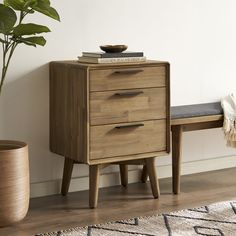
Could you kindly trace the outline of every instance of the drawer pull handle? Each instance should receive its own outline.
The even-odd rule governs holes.
[[[119,92],[114,94],[114,95],[119,96],[135,96],[143,93],[143,91],[129,91],[125,92]]]
[[[144,126],[144,124],[142,123],[138,123],[140,124],[135,124],[123,125],[114,127],[117,129],[126,128],[132,128]]]
[[[134,74],[139,73],[144,71],[141,69],[123,69],[121,70],[117,70],[113,73],[120,74]]]

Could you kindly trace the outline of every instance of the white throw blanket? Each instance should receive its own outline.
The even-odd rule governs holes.
[[[223,109],[224,113],[224,121],[223,128],[226,140],[227,140],[227,146],[232,147],[236,147],[236,99],[233,93],[221,99],[221,105]]]

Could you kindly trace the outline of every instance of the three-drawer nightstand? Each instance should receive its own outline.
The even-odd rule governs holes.
[[[90,207],[97,207],[99,175],[99,169],[110,164],[120,164],[121,180],[124,187],[127,183],[127,164],[142,164],[146,165],[150,180],[153,194],[156,199],[159,195],[159,189],[154,160],[156,156],[164,155],[170,151],[170,119],[169,62],[150,61],[139,63],[107,64],[82,64],[75,61],[50,62],[50,150],[65,157],[62,187],[62,194],[66,195],[69,187],[73,165],[77,163],[85,163],[89,165],[90,191]]]

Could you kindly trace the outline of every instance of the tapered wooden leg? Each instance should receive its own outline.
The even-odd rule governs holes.
[[[128,165],[124,164],[121,164],[119,165],[120,169],[120,174],[121,182],[122,186],[127,187],[128,183]]]
[[[90,208],[96,208],[97,206],[98,197],[99,179],[99,165],[90,165],[89,168],[89,204]]]
[[[160,194],[159,188],[159,184],[156,172],[155,163],[155,157],[151,157],[153,158],[148,158],[145,160],[146,164],[147,172],[149,176],[151,186],[152,190],[152,191],[154,198],[158,198]]]
[[[180,191],[180,183],[181,167],[182,149],[182,126],[180,125],[176,125],[178,126],[172,126],[172,180],[173,192],[174,194],[178,194]]]
[[[71,179],[71,177],[73,169],[74,161],[70,159],[65,157],[64,166],[63,175],[61,191],[61,194],[65,196],[68,192]]]
[[[143,168],[141,176],[141,180],[144,184],[145,182],[146,184],[148,176],[147,169],[146,165],[143,165]]]

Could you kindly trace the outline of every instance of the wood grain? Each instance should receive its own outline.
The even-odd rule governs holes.
[[[182,126],[180,125],[175,125],[177,126],[172,126],[172,169],[173,187],[173,193],[178,194],[180,191],[180,184],[181,168],[182,150]]]
[[[99,179],[99,165],[90,165],[89,168],[89,204],[90,208],[95,208],[97,207],[98,197]]]
[[[129,161],[130,162],[132,160],[140,160],[145,158],[154,157],[166,156],[166,150],[161,151],[151,152],[145,153],[133,154],[121,156],[113,157],[109,157],[101,159],[90,159],[89,162],[90,165],[99,164],[104,164],[113,163]]]
[[[205,129],[218,128],[223,126],[223,116],[221,115],[210,115],[212,116],[191,117],[187,118],[173,119],[171,123],[172,123],[171,129],[172,131],[172,167],[173,189],[173,193],[178,194],[180,193],[180,185],[181,171],[182,149],[182,133],[186,131],[190,131],[201,130]]]
[[[51,63],[50,66],[50,147],[51,151],[74,160],[78,162],[87,163],[87,151],[88,123],[87,91],[87,71],[78,67],[72,67],[58,63]]]
[[[189,117],[185,118],[173,119],[171,121],[171,125],[180,125],[189,124],[194,123],[192,124],[198,123],[214,121],[219,121],[223,120],[223,115],[210,115],[208,116]]]
[[[158,179],[156,171],[155,161],[155,157],[151,157],[153,158],[147,158],[145,161],[145,165],[147,169],[148,176],[149,176],[151,187],[154,198],[158,198],[160,196],[160,192]]]
[[[68,65],[72,67],[79,67],[84,69],[88,68],[95,69],[112,69],[117,68],[117,69],[121,68],[121,67],[125,69],[125,68],[129,69],[130,67],[130,66],[138,68],[141,67],[156,66],[157,64],[160,66],[165,66],[169,63],[166,61],[148,60],[144,61],[146,62],[141,62],[123,63],[109,63],[105,64],[101,63],[102,64],[90,63],[82,63],[77,60],[64,60],[60,61],[53,61],[53,63],[55,62],[59,64],[64,64]]]
[[[93,125],[109,124],[114,123],[129,122],[146,120],[161,119],[166,119],[166,87],[163,88],[138,89],[128,90],[120,90],[100,92],[92,92],[90,95],[90,124]],[[135,96],[135,92],[140,93]],[[134,93],[134,95],[131,94]]]
[[[65,157],[64,164],[63,177],[62,181],[61,194],[64,196],[66,196],[68,192],[70,184],[72,174],[74,163],[74,161],[72,159],[68,158]]]
[[[101,164],[108,164],[120,161],[124,161],[148,158],[165,154],[170,151],[170,107],[169,74],[169,66],[168,62],[149,61],[142,63],[106,64],[93,64],[77,63],[69,61],[50,63],[50,150],[69,159],[65,164],[65,171],[63,179],[62,193],[66,194],[69,187],[69,178],[72,167],[70,159],[77,163],[84,163],[95,166],[101,167]],[[90,184],[91,188],[91,194],[95,194],[94,198],[91,197],[90,205],[95,207],[97,204],[97,193],[95,189],[97,178],[94,177],[100,172],[93,167],[91,170],[92,175]],[[143,126],[135,127],[123,127],[140,124]]]
[[[170,85],[170,64],[168,63],[165,64],[166,70],[166,75],[165,79],[166,83],[166,145],[167,143],[166,149],[166,153],[169,153],[171,151],[170,142],[171,124],[171,120],[170,103]]]
[[[92,126],[90,129],[90,159],[101,159],[109,157],[115,157],[127,155],[136,154],[166,150],[166,120],[155,120],[151,121],[147,121],[136,123],[132,123],[133,125],[138,124],[143,124],[143,126],[136,127],[120,128],[116,128],[120,126],[124,127],[131,124],[130,123],[106,125],[100,126]]]
[[[148,101],[147,109],[140,111],[129,111],[129,121],[137,119],[144,120],[150,116],[145,114],[152,114],[150,107],[155,105],[158,111],[158,117],[162,118],[165,114],[166,125],[165,126],[165,147],[166,152],[169,152],[169,87],[169,63],[151,61],[143,64],[120,65],[88,65],[72,62],[52,62],[50,65],[50,147],[51,151],[81,163],[90,163],[93,158],[89,158],[89,154],[92,147],[90,143],[93,140],[89,137],[91,133],[90,126],[95,123],[90,122],[89,116],[98,108],[93,103],[98,97],[91,102],[92,108],[90,109],[89,102],[93,95],[89,93],[89,89],[92,79],[91,73],[97,76],[97,73],[107,78],[109,73],[115,74],[110,77],[117,76],[117,79],[122,78],[127,76],[131,78],[150,81],[155,80],[156,85],[167,85],[167,87],[159,88],[152,88],[142,99]],[[134,102],[135,98],[130,104],[125,107],[127,103],[123,103],[124,109],[132,109],[132,107],[138,106],[138,102]],[[159,103],[157,104],[156,96],[154,90],[159,91],[158,94]],[[132,84],[132,90],[136,90],[136,79]],[[143,90],[148,86],[156,86],[152,84],[145,83]],[[140,72],[127,72],[127,70],[142,71]],[[164,153],[162,147],[159,153]],[[97,124],[103,119],[100,117]],[[104,123],[109,123],[108,118]],[[125,88],[127,84],[123,83]],[[99,92],[106,93],[109,91]],[[158,83],[163,80],[163,83]],[[99,93],[94,93],[96,96]],[[147,112],[148,108],[150,113]],[[140,119],[138,116],[140,113]]]
[[[28,151],[28,147],[26,143],[15,141],[0,140],[0,165],[1,169],[0,174],[0,227],[15,223],[23,219],[26,215],[28,210],[30,189],[29,188],[29,168]]]
[[[205,129],[218,128],[223,127],[223,120],[217,120],[215,121],[211,121],[201,122],[186,124],[182,125],[183,129],[184,132],[189,131],[201,130]]]
[[[158,87],[162,87],[166,85],[166,66],[142,67],[135,67],[131,65],[128,69],[120,67],[121,68],[115,68],[103,70],[99,69],[100,70],[90,70],[90,91],[102,91],[106,90],[129,89],[139,88]],[[134,73],[127,73],[127,71],[131,71],[132,68]]]
[[[123,187],[127,187],[128,183],[128,165],[124,164],[119,164],[120,170],[120,175],[121,183]]]
[[[146,165],[143,165],[143,167],[141,177],[141,181],[144,183],[146,183],[148,178],[148,174]]]

